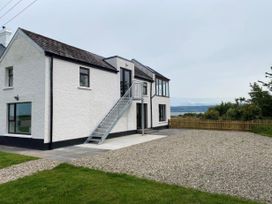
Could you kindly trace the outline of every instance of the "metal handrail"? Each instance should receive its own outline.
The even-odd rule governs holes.
[[[142,99],[143,95],[143,82],[134,81],[127,91],[125,93],[115,104],[105,117],[103,119],[97,126],[94,130],[94,132],[96,131],[99,126],[103,126],[107,119],[112,117],[112,114],[116,115],[116,117],[114,117],[114,122],[110,125],[105,133],[101,139],[101,143],[105,140],[109,133],[117,122],[120,117],[121,117],[123,113],[131,103],[133,99],[137,99],[138,100]],[[125,102],[124,106],[122,107],[119,105],[123,103],[121,102]],[[92,133],[88,139],[87,139],[85,143],[89,141],[87,140],[92,137]],[[116,111],[117,111],[117,113],[113,113]]]

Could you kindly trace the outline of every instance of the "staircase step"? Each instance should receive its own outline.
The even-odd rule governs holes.
[[[101,141],[102,137],[98,136],[93,136],[90,138],[95,139],[100,139]]]
[[[102,137],[105,133],[94,132],[92,135],[94,137]]]
[[[130,88],[129,92],[127,92],[124,96],[120,98],[103,120],[89,137],[86,141],[89,142],[97,143],[101,143],[103,141],[107,138],[108,134],[112,129],[114,125],[118,120],[121,117],[131,104],[133,100],[132,92],[134,87],[137,86],[139,87],[141,85],[138,83],[133,83]]]

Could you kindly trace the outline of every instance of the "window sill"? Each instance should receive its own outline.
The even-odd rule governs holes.
[[[80,86],[77,88],[83,90],[87,90],[91,91],[92,89],[89,87],[84,87]]]
[[[7,87],[3,88],[3,90],[11,90],[15,88],[13,87]]]
[[[20,134],[15,134],[7,133],[9,134],[5,134],[2,136],[14,137],[27,138],[32,138],[32,135]]]

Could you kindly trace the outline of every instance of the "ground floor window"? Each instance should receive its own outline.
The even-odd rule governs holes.
[[[8,133],[17,134],[25,134],[30,135],[31,133],[31,103],[10,103],[12,104],[8,104]]]
[[[159,104],[159,121],[161,122],[162,121],[166,121],[166,105],[164,104]]]

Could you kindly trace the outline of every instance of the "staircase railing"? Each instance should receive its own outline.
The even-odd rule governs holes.
[[[86,143],[90,142],[94,136],[98,129],[100,129],[104,130],[102,134],[103,134],[99,142],[97,143],[103,143],[105,139],[106,139],[110,132],[121,117],[131,104],[133,100],[141,100],[143,96],[143,82],[140,82],[134,81],[130,87],[125,93],[115,104],[109,112],[103,119],[95,129],[94,131],[88,138],[85,142]]]

